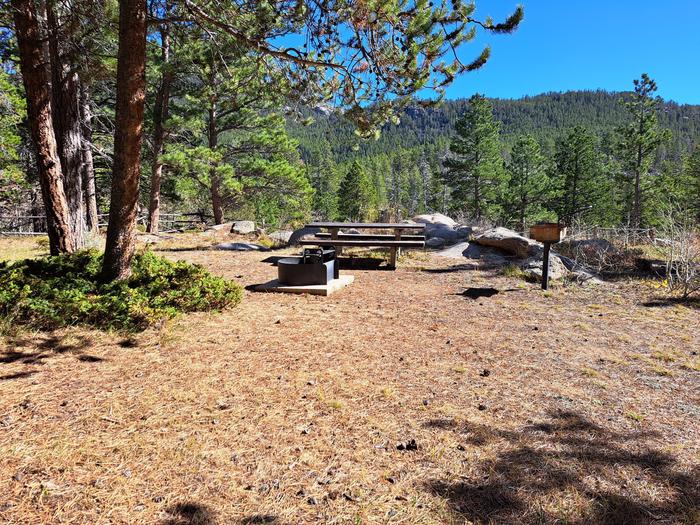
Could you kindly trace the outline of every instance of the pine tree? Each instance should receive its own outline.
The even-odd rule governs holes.
[[[338,210],[338,189],[339,183],[336,168],[329,151],[330,146],[327,141],[320,145],[314,156],[308,164],[308,169],[309,179],[314,190],[313,209],[317,217],[324,220],[331,220],[336,217]]]
[[[346,176],[342,181],[339,189],[338,210],[338,216],[340,220],[361,221],[371,220],[374,212],[373,207],[374,193],[372,184],[360,163],[356,160],[352,164]]]
[[[544,211],[542,206],[546,201],[550,182],[547,173],[547,160],[541,152],[539,143],[530,135],[520,137],[512,148],[510,161],[507,167],[509,177],[504,206],[507,219],[516,222],[520,231],[525,231],[527,221],[541,219]]]
[[[469,98],[469,108],[455,124],[456,135],[452,140],[449,149],[450,153],[444,162],[443,182],[450,188],[453,208],[465,210],[477,220],[495,216],[497,199],[505,177],[502,158],[500,154],[499,124],[494,121],[492,105],[486,98],[478,94]]]
[[[567,136],[557,142],[555,157],[555,184],[556,190],[552,207],[558,212],[559,218],[569,223],[589,208],[598,204],[603,193],[602,161],[597,148],[597,139],[584,128],[577,126],[571,130]]]
[[[687,186],[686,190],[688,207],[692,210],[694,210],[698,221],[700,222],[700,144],[697,144],[693,152],[688,158],[684,167],[685,180],[687,181]]]
[[[14,83],[12,77],[0,69],[0,211],[5,204],[17,202],[21,195],[21,190],[26,183],[20,162],[20,149],[22,142],[20,127],[26,110],[26,105],[19,87]]]
[[[658,102],[653,96],[657,89],[656,83],[645,72],[640,78],[634,80],[634,92],[625,100],[624,105],[631,117],[631,122],[627,125],[618,129],[619,137],[617,147],[618,154],[624,170],[627,199],[626,213],[629,225],[633,228],[638,228],[642,225],[645,197],[651,185],[649,178],[649,172],[656,157],[657,151],[662,144],[669,139],[669,132],[660,128],[656,114]]]

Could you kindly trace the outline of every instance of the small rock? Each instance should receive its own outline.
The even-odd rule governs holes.
[[[129,469],[125,469],[122,471],[122,475],[127,478],[131,478],[132,476],[132,471]]]
[[[59,490],[60,487],[54,482],[50,480],[45,480],[47,481],[42,481],[40,487],[41,485],[42,490],[49,491],[55,491]]]
[[[488,377],[490,374],[490,370],[486,369],[484,369],[480,374],[481,377]]]
[[[164,501],[166,497],[159,495],[158,496],[154,496],[152,499],[152,501],[156,503],[160,503]]]
[[[479,404],[477,408],[478,408],[479,411],[485,411],[487,408],[488,407],[484,404]]]
[[[398,450],[407,451],[415,451],[419,448],[418,447],[417,443],[414,438],[404,443],[400,443],[396,446]]]
[[[20,471],[17,471],[12,477],[13,480],[18,482],[23,480],[25,476],[24,472]]]
[[[390,509],[387,513],[387,517],[391,518],[397,515],[397,513],[394,509]]]
[[[428,406],[429,404],[429,400],[427,399],[423,399],[423,404],[424,406]]]
[[[255,230],[255,223],[252,221],[242,220],[244,221],[234,221],[231,227],[230,232],[236,234],[243,234],[243,235],[251,233]]]
[[[216,405],[219,410],[226,410],[230,408],[230,405],[225,400],[221,399],[219,400],[218,400]]]
[[[233,222],[228,222],[217,225],[213,225],[207,228],[207,231],[219,231],[230,230],[233,226]]]
[[[147,507],[143,504],[138,504],[134,507],[134,511],[137,512],[141,512],[145,510],[146,508]]]
[[[287,244],[289,241],[293,233],[292,231],[282,230],[278,231],[270,232],[269,236],[274,242],[281,244]]]
[[[307,503],[311,505],[315,505],[317,504],[317,500],[313,497],[309,497],[307,500]]]
[[[460,444],[456,446],[457,450],[461,451],[465,451],[467,449],[462,445]]]

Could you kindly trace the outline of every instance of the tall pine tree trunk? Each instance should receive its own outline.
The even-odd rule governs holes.
[[[644,105],[640,107],[636,157],[635,159],[634,180],[634,189],[631,219],[631,227],[635,229],[640,228],[641,222],[642,195],[641,184],[642,169],[644,160],[643,153],[643,147],[642,143],[644,132],[644,124],[645,116]]]
[[[86,226],[88,231],[94,234],[99,233],[99,222],[96,195],[96,189],[94,165],[92,151],[92,113],[89,94],[86,84],[81,81],[80,90],[80,108],[82,127],[82,138],[83,168],[82,175],[86,214]]]
[[[63,183],[63,177],[54,130],[52,110],[51,77],[48,67],[49,61],[46,39],[40,29],[39,18],[45,16],[45,4],[39,3],[41,13],[37,13],[37,4],[32,0],[11,0],[14,11],[15,31],[19,50],[20,64],[27,100],[27,108],[30,131],[37,155],[37,167],[46,212],[51,255],[75,251],[75,246],[71,226],[69,210]]]
[[[217,171],[217,166],[213,165],[210,169],[210,190],[212,203],[212,207],[215,224],[222,224],[224,220],[223,202],[221,194],[221,181]],[[209,111],[208,138],[208,145],[211,150],[215,150],[218,145],[217,116],[216,111],[216,103],[212,101]]]
[[[135,248],[135,234],[142,139],[145,91],[146,33],[147,26],[146,19],[147,9],[146,0],[120,0],[119,9],[119,45],[117,71],[117,87],[114,148],[114,160],[109,218],[103,267],[103,278],[109,281],[128,277],[131,271],[131,262]]]
[[[156,96],[153,119],[154,119],[153,144],[153,159],[151,169],[151,184],[149,206],[149,215],[147,231],[154,234],[158,233],[159,227],[160,200],[163,166],[161,158],[164,149],[165,135],[165,122],[168,118],[170,94],[173,77],[173,74],[169,67],[170,55],[170,38],[168,25],[164,24],[161,28],[161,54],[164,69]]]
[[[65,59],[63,36],[60,31],[60,21],[53,5],[48,5],[47,18],[49,34],[49,52],[52,76],[52,100],[54,133],[56,137],[64,184],[75,248],[78,249],[84,246],[85,220],[84,215],[82,176],[83,160],[82,132],[79,101],[79,75]]]

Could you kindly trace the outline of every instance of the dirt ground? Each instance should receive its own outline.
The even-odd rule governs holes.
[[[700,308],[655,301],[656,290],[635,281],[592,286],[559,286],[545,293],[536,285],[484,271],[464,270],[455,261],[421,253],[400,260],[398,271],[354,268],[355,283],[331,298],[247,292],[241,306],[222,312],[188,315],[131,337],[74,327],[49,334],[23,331],[0,340],[0,523],[213,525],[218,524],[440,524],[444,523],[699,524],[700,512]],[[214,272],[248,286],[270,280],[277,273],[269,258],[281,253],[211,251],[174,245],[164,255],[203,264]]]

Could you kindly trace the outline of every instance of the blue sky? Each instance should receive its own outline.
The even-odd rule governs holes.
[[[700,104],[700,0],[520,0],[525,8],[525,19],[517,32],[511,35],[482,35],[461,47],[460,55],[466,62],[477,55],[486,42],[492,46],[492,57],[482,70],[460,76],[447,91],[448,98],[463,98],[479,92],[491,97],[515,98],[544,92],[584,89],[628,90],[632,88],[632,80],[645,72],[656,80],[661,97],[683,103]],[[477,14],[481,17],[490,15],[500,22],[519,2],[508,0],[481,0],[477,2]]]

